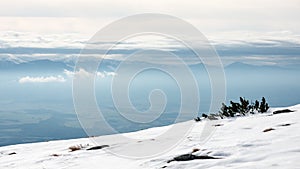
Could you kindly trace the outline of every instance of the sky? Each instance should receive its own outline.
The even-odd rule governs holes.
[[[296,34],[300,34],[300,23],[298,21],[300,14],[300,0],[288,0],[284,1],[276,0],[225,0],[197,1],[178,1],[168,0],[157,2],[149,0],[142,1],[134,0],[117,0],[112,1],[94,0],[25,0],[21,1],[15,0],[2,0],[0,14],[2,26],[0,28],[2,30],[30,31],[67,33],[72,32],[86,32],[95,31],[113,20],[130,15],[141,13],[160,13],[173,15],[188,21],[197,26],[200,30],[205,32],[246,31],[261,31],[265,32],[290,31]]]
[[[235,51],[240,46],[250,48],[246,50],[255,50],[259,48],[268,46],[281,47],[287,50],[300,47],[300,24],[299,20],[300,12],[300,0],[288,0],[284,1],[276,0],[228,0],[192,1],[187,0],[181,1],[168,0],[155,2],[151,0],[140,1],[136,0],[119,0],[115,1],[93,0],[25,0],[21,1],[13,0],[2,0],[0,8],[0,47],[4,48],[9,47],[74,47],[78,48],[82,47],[85,41],[106,25],[118,19],[135,14],[146,13],[159,13],[171,15],[182,19],[192,24],[204,34],[211,42],[222,50],[229,46]],[[293,59],[296,55],[290,56],[286,56],[286,52],[277,56],[280,60],[283,56],[289,60]],[[259,52],[250,57],[257,57],[263,55]],[[229,56],[235,55],[230,53],[226,57],[230,60]],[[275,56],[269,54],[270,58]],[[300,51],[297,49],[296,54]]]

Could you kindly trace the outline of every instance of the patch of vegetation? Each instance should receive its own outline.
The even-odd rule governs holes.
[[[71,152],[78,151],[76,150],[80,150],[84,147],[80,146],[72,146],[68,148]]]
[[[72,152],[77,151],[83,149],[84,149],[89,146],[89,144],[85,145],[79,144],[81,145],[70,146],[68,149]]]
[[[230,105],[228,106],[223,103],[220,111],[219,112],[220,117],[229,117],[244,116],[250,113],[251,114],[260,113],[264,113],[268,111],[269,107],[268,103],[267,103],[265,98],[263,96],[261,102],[260,102],[257,100],[253,103],[250,104],[249,100],[247,100],[244,98],[240,97],[240,101],[239,103],[237,102],[230,101]]]
[[[256,100],[255,102],[250,102],[250,101],[245,99],[245,98],[240,97],[239,102],[236,102],[230,101],[230,105],[226,105],[225,103],[222,103],[222,106],[219,112],[215,114],[211,114],[207,115],[208,114],[202,114],[202,118],[200,118],[198,117],[193,120],[197,121],[201,121],[201,119],[207,118],[211,120],[215,120],[220,118],[222,119],[226,117],[232,117],[245,116],[249,114],[263,113],[267,112],[269,108],[270,108],[268,103],[267,103],[265,98],[263,96],[261,101]]]

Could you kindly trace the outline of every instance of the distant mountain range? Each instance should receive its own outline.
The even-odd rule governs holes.
[[[47,59],[43,59],[41,60],[37,60],[22,62],[18,62],[20,63],[10,60],[0,60],[0,71],[3,72],[37,72],[35,71],[44,72],[62,72],[65,70],[73,71],[75,67],[75,61],[71,60],[57,60],[55,61]],[[101,71],[113,71],[113,69],[117,67],[117,65],[121,62],[114,60],[108,59],[103,61],[99,67],[100,72]]]
[[[13,61],[9,60],[0,60],[0,71],[5,72],[19,72],[17,71],[26,72],[38,71],[45,72],[61,72],[65,70],[69,70],[71,71],[73,70],[75,66],[75,62],[68,60],[69,61],[60,60],[56,61],[44,59],[42,60],[36,60],[25,62],[17,63]],[[240,62],[235,62],[223,68],[226,70],[224,71],[229,73],[242,71],[245,72],[257,72],[268,71],[266,72],[275,71],[291,71],[295,70],[299,71],[299,67],[298,69],[294,67],[293,68],[289,68],[277,66],[270,66],[266,65],[262,66],[258,65],[253,65]],[[105,59],[107,60],[103,60],[103,61],[99,67],[99,70],[104,71],[114,71],[114,70],[120,63],[120,61],[109,59]],[[205,67],[204,64],[200,63],[200,64],[189,65],[192,70],[201,71],[205,71]]]
[[[55,72],[59,71],[60,72],[66,69],[68,70],[73,69],[71,68],[75,65],[71,65],[68,63],[63,62],[59,61],[43,60],[37,60],[26,62],[20,63],[16,63],[12,61],[11,61],[4,60],[0,61],[0,70],[3,71],[17,72],[20,71],[25,72],[38,71],[42,71],[51,72],[51,71]]]
[[[260,69],[258,70],[262,69],[267,70],[265,69],[274,70],[280,70],[289,69],[287,68],[282,67],[278,66],[264,65],[253,65],[240,62],[235,62],[225,67],[228,70],[237,70],[235,69],[244,70],[255,70]]]

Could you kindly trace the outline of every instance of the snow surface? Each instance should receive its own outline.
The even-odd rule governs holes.
[[[101,168],[106,169],[165,168],[186,168],[190,169],[197,168],[201,169],[210,168],[275,168],[293,169],[300,168],[300,111],[300,105],[286,107],[296,112],[272,115],[270,113],[260,114],[232,119],[224,119],[216,121],[216,124],[220,124],[207,142],[201,144],[199,136],[206,122],[200,122],[188,121],[195,124],[192,130],[181,143],[168,152],[159,156],[143,159],[137,159],[123,158],[112,154],[107,151],[111,148],[126,146],[126,143],[116,140],[113,144],[105,143],[111,146],[100,150],[87,151],[86,148],[76,151],[70,152],[69,147],[79,145],[91,147],[96,145],[90,138],[44,142],[40,143],[24,144],[0,147],[0,169],[16,168],[25,169],[90,169]],[[191,153],[194,148],[201,149],[193,155],[207,155],[220,158],[220,159],[197,160],[187,161],[175,161],[168,163],[166,162],[179,155]],[[151,141],[155,141],[156,135],[171,126],[154,128],[126,134],[132,136],[149,138],[149,136],[155,136]],[[262,132],[270,127],[276,130],[266,132]],[[272,111],[284,108],[277,108],[270,111]],[[143,142],[137,142],[137,144],[143,144]],[[14,152],[17,154],[8,155]]]

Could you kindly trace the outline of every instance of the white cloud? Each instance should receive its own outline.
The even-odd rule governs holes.
[[[56,82],[65,82],[66,80],[65,78],[59,75],[60,76],[54,76],[42,77],[44,76],[40,77],[31,77],[29,76],[23,77],[19,79],[19,83],[41,83]]]
[[[103,71],[105,72],[97,72],[97,76],[101,78],[104,78],[110,76],[114,76],[118,75],[114,72],[109,72]]]
[[[64,74],[71,78],[73,78],[75,76],[81,78],[87,78],[93,75],[92,74],[92,73],[89,72],[84,69],[80,68],[78,71],[74,71],[64,70]]]
[[[93,73],[89,72],[82,68],[78,69],[80,70],[73,72],[75,71],[64,70],[64,72],[68,77],[73,78],[75,76],[81,78],[85,78],[92,77],[93,75]],[[101,72],[96,72],[96,76],[102,78],[108,77],[112,77],[117,75],[118,74],[114,72],[110,72],[105,71]]]
[[[69,77],[73,77],[75,73],[73,71],[65,70],[64,69],[64,74],[68,76]]]

